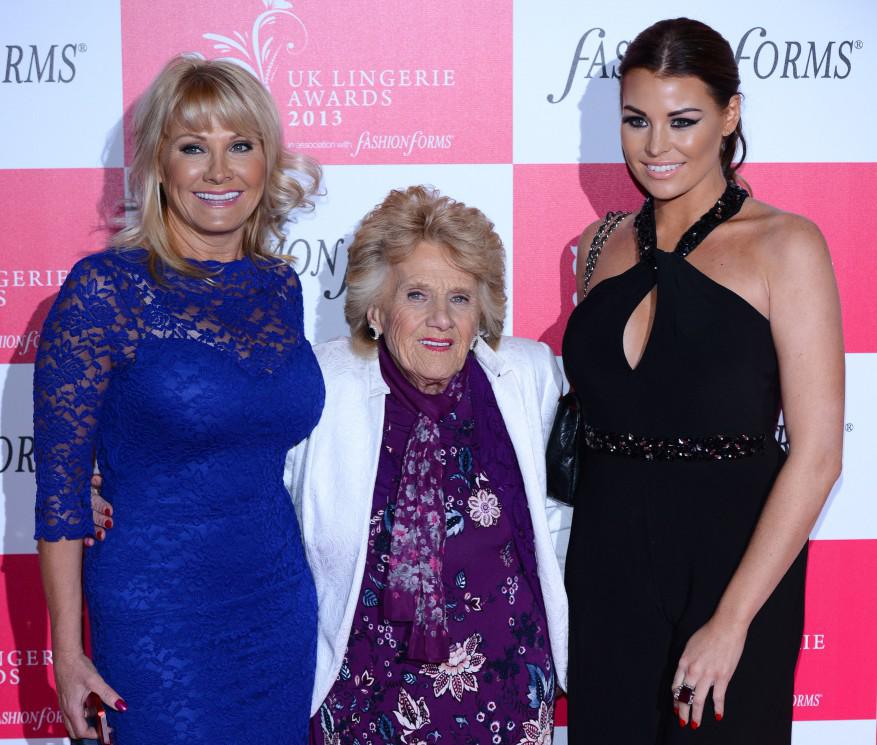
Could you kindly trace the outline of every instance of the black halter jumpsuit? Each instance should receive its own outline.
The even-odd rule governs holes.
[[[663,745],[674,743],[788,745],[791,737],[793,677],[803,626],[806,547],[751,624],[742,658],[728,688],[724,721],[716,722],[711,699],[707,700],[700,729],[680,728],[672,707],[671,680],[687,639],[711,617],[745,550],[785,455],[774,437],[779,408],[778,364],[768,320],[739,296],[706,276],[677,252],[653,251],[628,271],[599,283],[571,315],[563,342],[563,360],[570,381],[579,396],[590,431],[583,476],[577,493],[566,567],[566,582],[570,603],[569,742],[573,745]],[[622,347],[623,329],[636,306],[657,285],[657,303],[652,329],[640,362],[631,370]],[[739,450],[744,456],[715,458]]]

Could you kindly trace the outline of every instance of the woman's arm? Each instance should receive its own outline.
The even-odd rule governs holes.
[[[749,625],[791,565],[806,542],[833,485],[840,474],[844,407],[844,354],[839,300],[827,245],[816,227],[802,218],[783,214],[777,217],[766,270],[770,305],[770,323],[779,363],[784,421],[790,441],[790,453],[772,488],[747,549],[711,620],[692,636],[680,660],[673,686],[681,685],[682,680],[699,685],[691,720],[699,724],[708,687],[712,684],[716,716],[723,716],[725,691],[741,655]],[[688,707],[682,706],[679,716],[687,720]]]
[[[84,699],[93,690],[112,707],[124,710],[124,702],[101,678],[83,652],[81,570],[83,537],[93,534],[89,496],[94,444],[104,394],[113,365],[115,335],[126,330],[115,331],[110,324],[119,324],[118,298],[100,263],[85,259],[72,270],[45,322],[34,370],[34,425],[37,487],[35,536],[39,542],[40,564],[51,621],[55,677],[65,725],[73,736],[95,736],[94,730],[85,724]]]
[[[61,540],[53,542],[39,540],[38,547],[43,585],[50,616],[54,657],[83,653],[81,616],[82,604],[81,579],[82,540]]]
[[[94,690],[111,707],[122,712],[127,708],[124,701],[100,676],[84,652],[82,642],[82,604],[81,581],[82,539],[51,541],[40,540],[38,545],[43,584],[50,616],[53,654],[53,667],[64,724],[71,736],[97,738],[97,733],[85,720],[85,698]]]

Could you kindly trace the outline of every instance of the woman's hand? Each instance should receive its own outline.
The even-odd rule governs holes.
[[[740,624],[736,625],[725,623],[714,616],[690,638],[679,661],[672,685],[674,693],[684,682],[694,688],[693,705],[678,703],[679,726],[685,726],[690,720],[693,730],[701,725],[705,700],[711,688],[716,719],[721,720],[724,715],[725,696],[729,682],[739,662],[745,643],[748,627]]]
[[[106,683],[95,668],[91,660],[82,652],[66,654],[54,655],[53,662],[54,672],[64,724],[72,738],[97,738],[96,729],[86,722],[86,698],[92,691],[98,694],[104,703],[117,711],[123,712],[127,710],[127,706],[119,694]]]
[[[111,529],[113,526],[112,516],[113,512],[112,505],[103,499],[101,495],[102,477],[98,474],[94,474],[91,480],[91,500],[93,516],[93,521],[95,529],[95,537],[86,537],[84,540],[85,547],[89,547],[95,545],[95,538],[102,541],[105,537],[105,531]]]

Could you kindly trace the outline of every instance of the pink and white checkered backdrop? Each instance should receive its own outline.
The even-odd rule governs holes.
[[[47,624],[34,545],[31,375],[42,319],[72,263],[106,244],[108,217],[124,193],[130,150],[126,137],[132,104],[168,58],[179,51],[233,59],[260,78],[277,100],[288,146],[315,155],[325,166],[327,192],[314,212],[290,224],[282,250],[299,257],[309,338],[320,342],[346,331],[341,312],[346,246],[359,218],[391,188],[424,182],[483,209],[506,242],[511,303],[506,332],[544,340],[556,349],[574,300],[574,246],[583,226],[610,209],[635,208],[641,199],[625,172],[618,144],[618,92],[613,67],[636,32],[661,17],[690,15],[710,23],[728,38],[739,60],[744,93],[744,124],[751,150],[744,174],[759,198],[814,219],[828,238],[840,287],[848,351],[844,473],[812,535],[805,631],[795,690],[794,745],[875,745],[877,690],[877,513],[872,474],[877,435],[877,254],[870,242],[877,231],[877,147],[872,129],[877,117],[877,4],[872,0],[706,3],[684,0],[595,3],[578,0],[495,0],[416,3],[397,0],[60,0],[0,3],[0,300],[0,561],[0,745],[61,743],[64,732],[53,689]],[[565,709],[559,706],[556,743],[565,743]]]

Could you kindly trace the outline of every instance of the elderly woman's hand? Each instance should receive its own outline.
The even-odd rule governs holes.
[[[105,531],[111,529],[113,526],[112,516],[113,512],[112,505],[101,497],[102,477],[98,474],[94,474],[91,480],[91,501],[95,531],[94,537],[89,536],[84,539],[84,546],[89,547],[95,545],[95,539],[103,541],[105,537]]]

